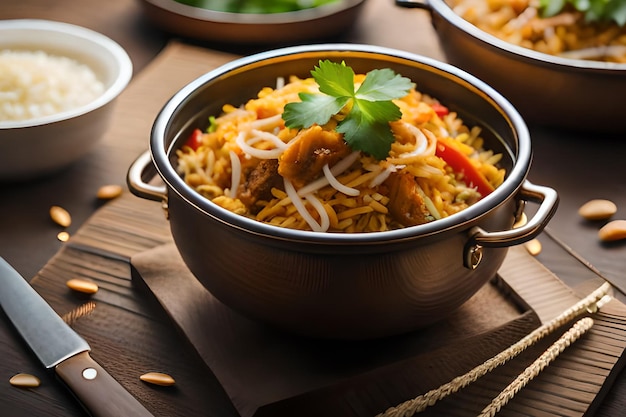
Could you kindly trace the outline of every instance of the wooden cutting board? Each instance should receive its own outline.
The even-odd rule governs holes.
[[[245,318],[216,300],[186,268],[172,242],[132,256],[133,277],[146,285],[216,376],[242,417],[275,416],[372,416],[441,385],[479,365],[579,300],[556,276],[519,248],[511,250],[501,274],[447,319],[414,333],[380,340],[353,342],[310,340],[286,334]],[[596,323],[591,333],[572,347],[551,367],[508,405],[502,414],[508,415],[548,413],[569,416],[584,415],[592,409],[606,383],[618,369],[617,363],[626,345],[626,338],[612,334],[617,329],[626,330],[626,317],[614,321],[626,311],[620,303],[615,302],[594,317]],[[561,329],[503,367],[426,411],[425,415],[465,416],[477,414],[505,387],[567,329]]]

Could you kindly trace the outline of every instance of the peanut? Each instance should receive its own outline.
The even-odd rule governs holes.
[[[50,207],[49,213],[52,220],[59,225],[63,227],[69,227],[71,224],[71,216],[68,211],[63,208],[55,205]]]
[[[9,381],[11,385],[18,387],[25,388],[30,388],[37,387],[41,384],[40,379],[33,375],[24,373],[19,373],[11,377]]]
[[[611,241],[615,241],[623,239],[626,239],[626,220],[615,220],[610,222],[605,225],[598,231],[598,235],[599,239],[606,242]]]
[[[579,215],[588,220],[604,220],[609,218],[614,215],[617,211],[617,207],[615,203],[609,200],[603,199],[594,199],[588,201],[580,207],[578,211]]]
[[[141,380],[148,383],[161,386],[170,386],[175,384],[175,380],[169,375],[164,373],[156,372],[150,372],[140,376]]]
[[[526,242],[524,246],[529,253],[534,256],[538,255],[541,251],[542,250],[542,246],[541,242],[537,239],[533,239],[527,242]]]
[[[83,279],[77,278],[73,278],[66,282],[67,287],[75,291],[87,294],[95,294],[99,289],[97,284],[91,281]]]
[[[103,200],[110,200],[118,197],[122,194],[123,190],[121,186],[114,184],[106,185],[100,187],[97,192],[97,198]]]

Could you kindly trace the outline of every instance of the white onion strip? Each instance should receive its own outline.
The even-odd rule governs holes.
[[[256,143],[260,140],[264,140],[270,142],[277,148],[284,150],[289,146],[279,138],[279,137],[272,133],[256,129],[252,129],[251,132]],[[250,144],[250,140],[246,142]]]
[[[428,146],[424,154],[430,156],[435,155],[436,151],[437,143],[437,137],[432,131],[425,129],[421,132],[427,137],[428,141]]]
[[[421,155],[428,156],[435,154],[436,146],[436,137],[429,131],[424,131],[413,125],[409,123],[404,122],[406,127],[414,136],[416,140],[416,146],[412,151],[401,154],[398,158],[403,158]]]
[[[231,187],[229,195],[233,199],[237,197],[237,192],[241,178],[241,164],[238,156],[233,150],[229,151],[231,163]]]
[[[608,45],[606,46],[593,47],[587,48],[567,51],[560,54],[561,57],[572,59],[596,59],[602,57],[617,57],[626,53],[626,46],[622,45]]]
[[[375,177],[371,180],[370,185],[369,183],[370,188],[373,188],[383,183],[391,174],[392,173],[397,171],[397,167],[395,165],[391,164],[383,170]]]
[[[238,135],[235,141],[236,143],[242,151],[251,156],[261,159],[276,159],[284,152],[284,148],[276,148],[267,150],[259,149],[253,147],[246,141],[248,132],[242,130]]]
[[[340,161],[331,168],[330,167],[330,172],[335,176],[339,175],[349,168],[360,156],[360,151],[354,151],[344,159]],[[314,192],[320,189],[329,184],[328,179],[324,176],[323,176],[308,184],[298,190],[298,195],[301,196]]]
[[[250,124],[253,129],[264,129],[268,130],[277,126],[281,124],[282,118],[281,113],[276,115],[265,118],[253,120]]]
[[[322,229],[322,225],[318,223],[310,214],[304,205],[302,201],[298,195],[292,183],[288,179],[284,178],[284,187],[286,192],[292,203],[299,213],[303,218],[309,225],[313,231],[320,232],[327,231]]]
[[[304,196],[308,202],[313,206],[320,216],[320,229],[325,232],[329,229],[330,225],[330,220],[329,216],[320,200],[316,198],[313,194],[308,194]]]
[[[340,182],[331,172],[328,164],[323,165],[323,172],[325,177],[328,181],[330,185],[338,191],[350,196],[357,196],[361,193],[359,190],[345,185]]]

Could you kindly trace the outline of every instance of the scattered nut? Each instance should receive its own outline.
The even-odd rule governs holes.
[[[587,202],[580,207],[578,211],[579,215],[588,220],[604,220],[609,218],[617,212],[617,207],[615,203],[609,200],[603,199],[594,199]]]
[[[110,200],[118,197],[122,194],[123,190],[121,186],[114,184],[106,185],[99,188],[97,192],[97,198],[103,200]]]
[[[25,388],[29,388],[38,387],[41,383],[40,379],[33,375],[24,373],[19,373],[11,377],[9,381],[11,385],[18,387]]]
[[[526,249],[530,254],[534,256],[538,255],[541,251],[542,250],[542,246],[541,242],[537,239],[532,239],[524,244],[524,245]]]
[[[626,220],[615,220],[608,223],[601,228],[598,232],[598,236],[600,240],[605,241],[615,241],[617,240],[626,239]]]
[[[518,220],[518,221],[513,224],[513,228],[518,228],[523,226],[526,224],[527,224],[528,219],[526,214],[523,212]]]
[[[78,278],[74,278],[67,281],[66,283],[67,287],[75,291],[80,292],[87,294],[95,294],[98,290],[98,285],[91,281],[83,279]]]
[[[68,232],[64,231],[57,233],[57,239],[62,242],[65,242],[69,240],[70,236]]]
[[[171,386],[175,384],[175,380],[169,375],[164,373],[156,372],[150,372],[140,376],[141,380],[148,383],[161,386]]]
[[[52,220],[59,225],[63,227],[69,227],[71,223],[71,217],[68,211],[61,207],[56,205],[50,207],[49,213]]]

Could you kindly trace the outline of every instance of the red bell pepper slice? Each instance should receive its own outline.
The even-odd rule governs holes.
[[[493,192],[494,188],[488,181],[484,175],[473,165],[468,157],[456,148],[448,145],[442,140],[437,140],[436,155],[443,159],[455,172],[462,173],[466,183],[469,187],[476,188],[481,195],[483,197]]]
[[[193,150],[197,150],[202,144],[203,132],[199,129],[196,128],[191,134],[183,146],[187,146]]]
[[[440,117],[442,117],[448,114],[449,114],[449,109],[443,105],[439,103],[433,103],[430,105],[434,112]]]

